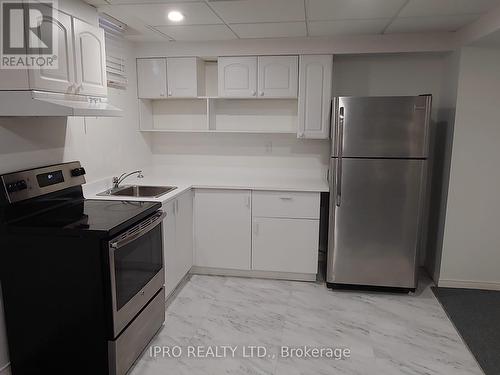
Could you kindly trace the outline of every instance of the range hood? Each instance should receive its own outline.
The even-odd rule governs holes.
[[[0,91],[0,117],[25,116],[80,116],[103,117],[118,117],[122,115],[122,110],[109,104],[107,98],[65,94],[32,90],[30,91]]]

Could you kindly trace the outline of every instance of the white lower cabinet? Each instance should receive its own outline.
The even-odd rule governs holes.
[[[193,203],[192,192],[191,190],[184,193],[177,198],[164,204],[163,209],[167,214],[163,224],[164,250],[165,276],[165,291],[167,298],[189,271],[193,264]]]
[[[180,196],[176,201],[176,243],[179,250],[179,260],[178,264],[180,277],[178,277],[179,281],[187,274],[193,265],[193,193],[191,189],[189,191]]]
[[[316,274],[318,265],[319,225],[319,220],[279,218],[267,218],[255,217],[253,221],[252,260],[252,269],[259,271],[267,271],[312,274]]]
[[[250,270],[251,262],[251,191],[245,190],[195,189],[194,210],[195,256],[194,265],[200,267],[221,268],[237,270]]]
[[[301,280],[314,280],[317,273],[319,236],[320,193],[234,190],[206,189],[196,189],[194,201],[194,220],[195,254],[194,265],[197,271],[203,272],[203,268],[219,269],[222,275],[226,269],[229,275],[237,271],[242,275],[262,275],[262,271],[271,273],[266,275],[273,277],[294,278],[294,274]]]
[[[175,201],[171,201],[163,205],[163,210],[167,215],[163,222],[163,235],[164,257],[165,281],[165,290],[166,298],[170,294],[175,287],[174,277],[172,273],[175,272],[175,265],[177,257],[175,231],[176,223],[174,209]]]

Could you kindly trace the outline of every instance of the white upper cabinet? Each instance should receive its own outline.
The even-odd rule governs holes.
[[[167,95],[167,62],[165,58],[156,58],[152,59],[137,59],[138,98],[149,99],[156,99],[165,98]]]
[[[195,266],[203,267],[245,270],[251,269],[251,192],[244,190],[225,190],[195,189],[194,212]]]
[[[258,57],[219,57],[218,64],[218,81],[219,97],[254,98],[258,97],[267,98],[297,98],[298,76],[298,56],[260,56]]]
[[[242,98],[251,97],[256,97],[257,93],[257,57],[219,57],[218,62],[218,95],[221,97],[238,97]]]
[[[202,59],[195,57],[181,57],[177,58],[141,58],[137,59],[138,97],[142,99],[163,99],[168,97],[175,98],[194,98],[204,95],[205,87],[205,69]]]
[[[0,71],[0,90],[37,90],[68,94],[74,94],[94,96],[107,96],[107,88],[105,43],[104,30],[73,17],[60,11],[55,13],[56,17],[45,16],[40,29],[42,34],[52,32],[56,33],[55,39],[57,43],[57,61],[58,65],[56,69],[30,69],[10,71]]]
[[[192,97],[203,96],[205,91],[204,86],[205,77],[204,72],[205,68],[201,59],[194,57],[182,57],[180,58],[167,58],[167,95],[170,97]]]
[[[329,138],[331,101],[332,97],[332,79],[333,59],[333,55],[300,55],[299,74],[299,91],[298,124],[298,137],[302,138],[325,139]]]
[[[75,65],[76,71],[76,94],[103,96],[107,96],[106,60],[104,30],[79,20],[73,17],[74,42],[76,63]]]
[[[44,17],[41,27],[41,33],[52,31],[58,35],[54,38],[58,43],[58,65],[57,69],[32,69],[28,70],[30,87],[34,89],[66,93],[74,93],[76,88],[75,77],[75,67],[73,55],[74,54],[73,47],[72,21],[71,17],[59,11],[57,19],[50,17]]]
[[[260,56],[258,59],[258,96],[268,98],[268,97],[283,98],[297,98],[298,82],[298,56]]]

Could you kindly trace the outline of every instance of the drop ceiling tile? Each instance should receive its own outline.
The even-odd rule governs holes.
[[[461,15],[457,16],[444,16],[422,17],[399,17],[387,28],[386,33],[397,33],[420,32],[436,32],[455,31],[468,24],[476,20],[480,16],[476,15]]]
[[[500,6],[500,0],[411,0],[403,9],[399,15],[401,17],[428,16],[464,15],[465,14],[481,14],[487,12],[497,6]]]
[[[354,19],[365,19],[388,18],[393,18],[405,3],[405,0],[306,0],[307,16],[308,20],[331,20]]]
[[[155,26],[172,25],[177,25],[181,24],[170,21],[167,17],[168,12],[173,10],[180,11],[185,17],[181,25],[219,24],[223,23],[205,3],[190,3],[186,2],[182,3],[178,3],[155,4],[116,5],[112,5],[111,7],[117,7],[141,20],[146,24]]]
[[[245,0],[223,1],[217,1],[209,0],[208,4],[212,7],[219,16],[221,16],[226,23],[248,23],[271,22],[282,22],[301,21],[305,20],[305,13],[303,0]]]
[[[283,23],[265,23],[243,24],[230,24],[229,26],[237,33],[240,38],[269,38],[292,37],[307,37],[306,26],[305,22],[285,22]]]
[[[174,26],[159,26],[154,28],[178,41],[198,41],[221,40],[237,39],[236,37],[227,26],[223,25],[178,25]]]
[[[374,19],[372,20],[349,20],[327,21],[312,21],[308,23],[309,36],[327,36],[350,35],[380,34],[391,20],[389,19]]]

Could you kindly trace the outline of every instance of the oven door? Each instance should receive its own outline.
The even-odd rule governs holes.
[[[162,236],[162,228],[161,224],[166,214],[159,211],[153,215],[119,236],[109,241],[109,252],[113,322],[114,338],[118,337],[120,333],[146,305],[164,285],[163,247]]]

